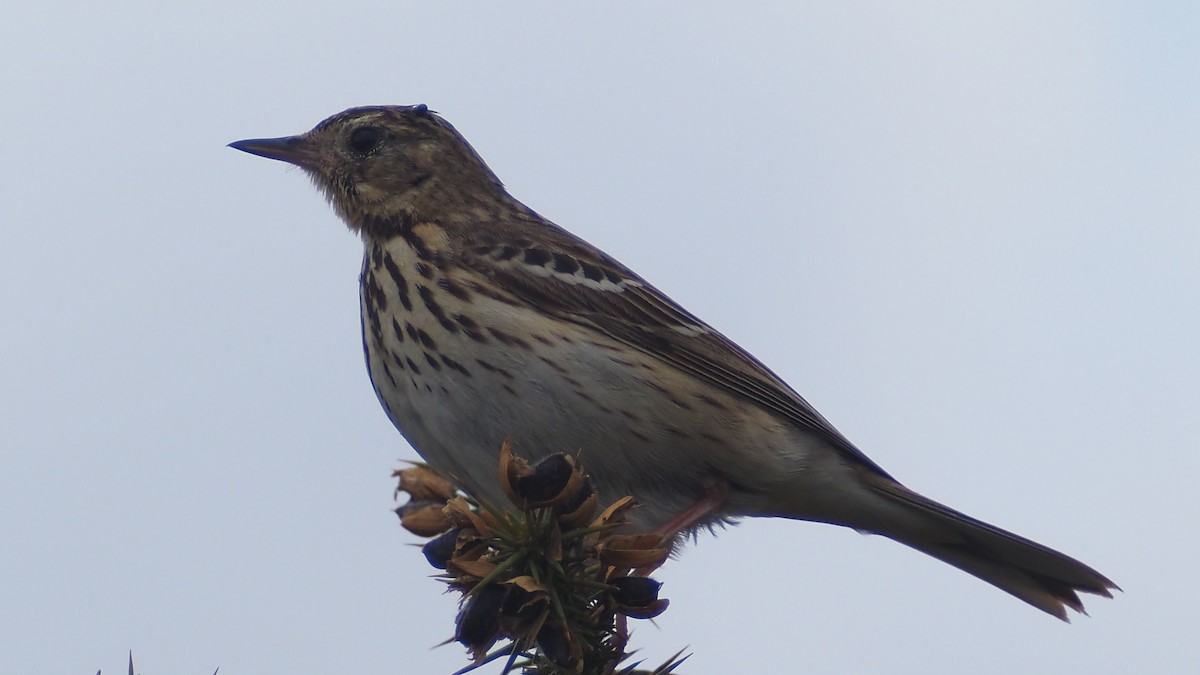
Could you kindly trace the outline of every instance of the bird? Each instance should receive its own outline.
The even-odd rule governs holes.
[[[515,198],[465,138],[438,113],[420,104],[355,107],[335,114],[300,135],[235,141],[229,147],[297,166],[306,173],[364,247],[359,287],[362,341],[369,378],[386,415],[422,458],[477,498],[505,503],[494,473],[502,442],[508,437],[532,460],[565,451],[579,452],[601,495],[611,500],[630,494],[639,502],[629,527],[675,540],[745,517],[773,517],[833,524],[887,537],[956,567],[1066,622],[1068,609],[1085,612],[1079,592],[1111,598],[1117,585],[1091,567],[1052,549],[952,509],[905,487],[866,455],[771,369],[611,256],[545,218]]]

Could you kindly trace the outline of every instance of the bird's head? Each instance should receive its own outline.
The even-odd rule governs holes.
[[[230,147],[264,157],[291,163],[305,170],[350,227],[366,236],[383,236],[406,222],[458,213],[466,217],[483,218],[510,199],[497,178],[468,143],[449,123],[422,104],[413,106],[377,106],[353,108],[330,117],[306,133],[286,137],[235,141]]]

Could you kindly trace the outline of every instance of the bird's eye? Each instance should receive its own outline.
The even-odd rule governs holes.
[[[355,152],[361,154],[366,154],[375,149],[382,139],[383,135],[379,128],[371,126],[357,128],[351,134],[349,140],[349,146]]]

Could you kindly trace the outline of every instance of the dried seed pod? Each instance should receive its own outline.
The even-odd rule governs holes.
[[[497,585],[490,585],[469,598],[457,617],[455,639],[473,651],[477,659],[491,647],[499,636],[500,610],[504,603],[509,587]]]
[[[625,496],[614,502],[606,508],[604,512],[591,523],[592,527],[608,526],[609,525],[614,526],[626,523],[626,517],[629,511],[637,506],[637,501],[631,496]]]
[[[508,499],[522,510],[558,506],[570,500],[584,483],[585,477],[582,471],[576,467],[574,460],[561,453],[548,456],[535,465],[531,465],[513,452],[511,439],[506,439],[501,448],[500,463],[500,484]]]
[[[569,513],[577,510],[596,493],[594,485],[590,477],[585,474],[580,466],[576,464],[573,470],[580,475],[578,483],[564,501],[559,506],[560,513]]]
[[[447,563],[451,558],[456,550],[458,537],[463,528],[456,528],[440,535],[429,541],[422,547],[422,551],[430,564],[437,569],[446,569]]]
[[[594,516],[599,504],[599,494],[594,492],[577,507],[570,511],[563,509],[558,517],[558,522],[561,528],[568,530],[585,527]]]
[[[582,661],[582,651],[579,645],[572,640],[570,636],[562,626],[557,624],[545,624],[539,632],[537,639],[538,646],[544,656],[558,667],[569,672],[576,672]]]
[[[670,555],[669,549],[660,547],[664,539],[658,534],[641,534],[639,535],[615,535],[607,537],[597,545],[597,551],[601,560],[607,564],[622,569],[656,567],[661,566]]]
[[[411,501],[395,510],[401,521],[402,526],[409,531],[419,536],[428,537],[434,536],[445,531],[451,526],[451,522],[444,512],[445,502],[423,502]]]
[[[646,607],[658,600],[658,593],[662,584],[652,578],[639,576],[626,576],[612,579],[608,582],[613,588],[612,595],[614,600],[623,607],[640,608]]]
[[[565,454],[559,453],[545,458],[534,465],[532,474],[519,477],[514,487],[518,495],[529,505],[550,506],[556,499],[561,499],[575,472],[575,465]]]
[[[599,504],[599,496],[595,489],[591,479],[577,468],[582,477],[577,489],[558,507],[558,520],[561,527],[565,529],[572,529],[585,526],[594,516]]]
[[[481,580],[491,574],[496,569],[496,564],[488,560],[478,559],[467,559],[451,558],[447,563],[447,570],[457,575],[464,575]]]
[[[545,611],[549,604],[549,595],[546,589],[537,583],[529,576],[519,576],[502,583],[511,587],[501,611],[503,616],[523,621],[529,621],[537,618]]]
[[[473,528],[480,536],[489,537],[493,536],[496,524],[490,514],[485,510],[475,511],[466,499],[460,496],[448,501],[445,510],[452,525]]]
[[[499,462],[499,476],[501,486],[509,501],[518,506],[522,505],[522,500],[516,490],[515,485],[521,477],[531,475],[533,470],[527,461],[515,454],[512,449],[513,444],[511,438],[505,438],[501,447]]]
[[[428,501],[445,503],[456,495],[457,491],[454,485],[431,468],[421,463],[410,468],[394,471],[393,476],[399,479],[396,492],[407,492],[410,496],[412,501]]]
[[[664,598],[656,601],[645,607],[628,607],[622,606],[618,607],[618,611],[628,617],[640,619],[648,619],[653,618],[665,612],[669,605],[669,601]]]

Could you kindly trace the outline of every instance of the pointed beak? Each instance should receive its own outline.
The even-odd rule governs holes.
[[[267,158],[287,162],[305,168],[313,168],[317,164],[318,156],[313,144],[304,136],[291,136],[286,137],[263,139],[250,139],[231,142],[228,146],[241,151]]]

